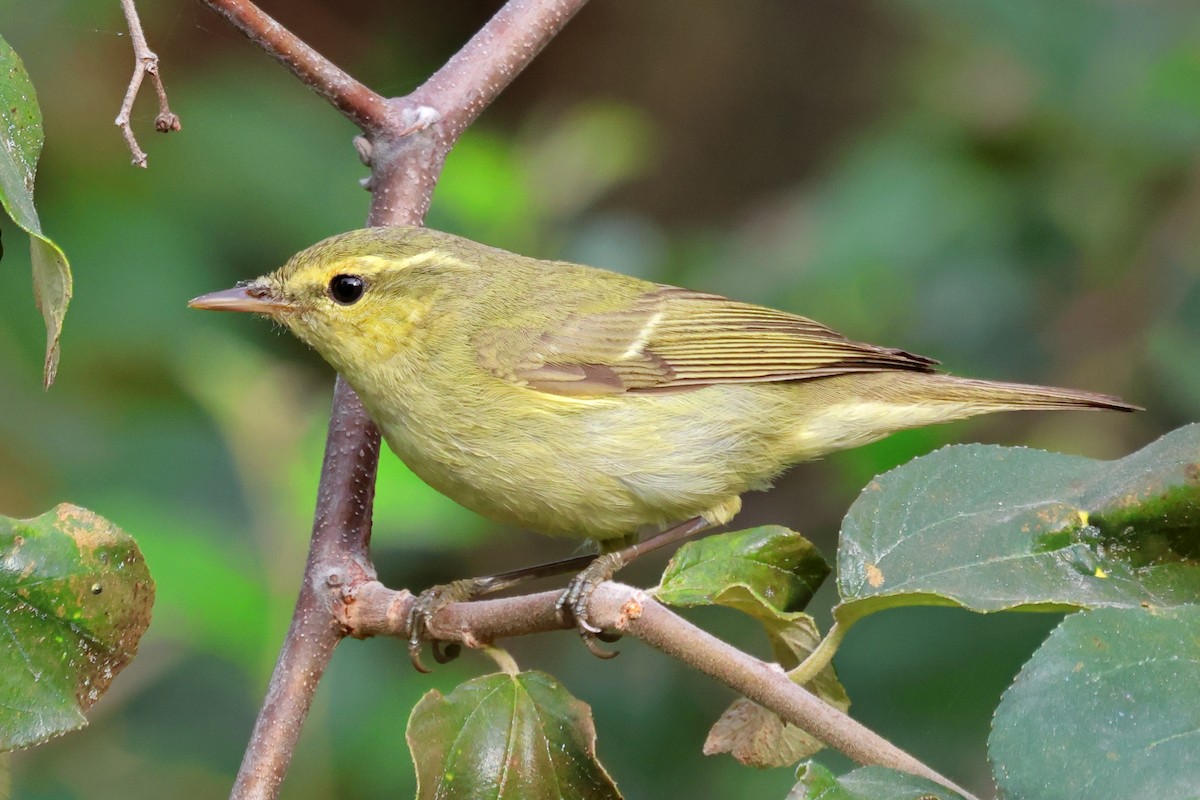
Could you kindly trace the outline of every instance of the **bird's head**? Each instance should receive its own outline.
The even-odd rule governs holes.
[[[293,256],[282,268],[261,277],[239,283],[236,287],[191,299],[189,307],[211,310],[261,313],[286,326],[298,337],[317,350],[344,374],[349,366],[388,357],[406,341],[430,311],[438,294],[447,290],[446,274],[473,270],[455,244],[464,240],[424,228],[389,227],[355,230],[326,239]]]

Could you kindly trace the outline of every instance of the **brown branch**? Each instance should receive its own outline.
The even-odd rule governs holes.
[[[367,185],[372,191],[372,224],[419,224],[428,209],[430,197],[447,155],[468,125],[480,114],[582,7],[587,0],[511,0],[474,35],[450,61],[410,95],[389,101],[399,127],[392,129],[390,137],[367,133],[368,141],[359,148],[374,172]]]
[[[429,105],[442,113],[442,134],[451,144],[564,26],[584,4],[576,0],[521,0],[506,5],[442,68],[412,94],[412,100]],[[534,20],[540,36],[525,36],[530,20]]]
[[[775,713],[861,764],[880,765],[927,778],[971,799],[973,795],[834,707],[828,705],[789,678],[780,666],[756,659],[684,620],[639,589],[612,582],[599,585],[589,607],[591,621],[600,627],[631,635],[717,680]],[[430,630],[442,641],[459,641],[471,647],[480,647],[502,638],[574,627],[559,620],[555,609],[558,591],[510,598],[452,604],[438,611],[430,620]],[[345,588],[340,613],[350,635],[361,638],[378,635],[408,638],[408,612],[414,597],[407,591],[391,591],[378,582],[369,581],[359,586]]]
[[[276,798],[321,676],[344,632],[333,612],[332,601],[341,586],[374,579],[375,573],[368,554],[374,486],[379,452],[379,436],[352,390],[340,378],[336,381],[308,560],[295,610],[230,798]]]
[[[131,152],[133,164],[143,168],[147,166],[147,155],[139,146],[130,123],[133,105],[145,76],[150,76],[159,101],[159,112],[155,120],[156,130],[165,133],[181,130],[180,118],[170,110],[167,94],[159,73],[158,57],[148,46],[135,5],[134,0],[121,0],[122,9],[127,21],[135,57],[135,67],[125,96],[114,124],[119,127]]]
[[[390,124],[386,99],[373,91],[336,66],[248,0],[202,0],[264,51],[285,66],[305,84],[331,104],[364,132],[387,131]]]

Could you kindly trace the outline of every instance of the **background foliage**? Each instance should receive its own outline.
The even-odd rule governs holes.
[[[832,555],[840,518],[870,476],[950,440],[1022,443],[1098,458],[1118,457],[1194,417],[1200,404],[1200,231],[1200,17],[1190,3],[916,1],[598,3],[586,9],[451,154],[428,224],[533,255],[568,258],[803,312],[858,338],[938,356],[952,372],[1104,390],[1149,407],[1146,415],[1016,415],[909,433],[793,471],[773,493],[750,498],[741,523],[795,526]],[[41,221],[71,258],[76,280],[56,387],[41,391],[43,328],[28,294],[28,256],[5,221],[0,348],[0,512],[32,517],[66,498],[104,514],[138,539],[159,588],[156,615],[137,658],[93,712],[93,726],[13,759],[15,797],[225,797],[290,611],[305,552],[331,380],[319,358],[257,320],[187,312],[187,298],[259,274],[320,237],[362,224],[366,206],[350,126],[196,3],[144,1],[139,7],[185,130],[167,139],[153,134],[149,101],[134,114],[151,169],[135,170],[112,123],[132,61],[116,3],[0,0],[0,30],[21,55],[40,94],[48,136],[38,186]],[[977,616],[955,609],[897,609],[858,624],[836,660],[857,717],[954,779],[986,793],[988,714],[1056,615]],[[547,670],[594,708],[601,757],[627,796],[782,796],[794,780],[790,770],[757,772],[699,753],[708,726],[732,699],[703,678],[631,643],[614,663],[595,662],[568,635],[512,644],[521,666]],[[284,790],[289,798],[404,796],[415,783],[401,722],[426,688],[449,688],[491,664],[471,655],[425,679],[411,674],[400,642],[375,641],[340,647]],[[418,83],[494,11],[499,3],[274,1],[262,5],[370,86],[398,94]],[[563,544],[493,527],[434,494],[385,454],[375,528],[376,560],[390,586],[416,586],[564,555]],[[699,610],[694,616],[742,646],[768,652],[733,611]],[[627,577],[653,580],[654,563]],[[830,606],[828,585],[813,608]]]

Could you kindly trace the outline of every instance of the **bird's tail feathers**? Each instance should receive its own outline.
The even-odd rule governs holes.
[[[925,376],[927,380],[938,379],[943,385],[937,390],[944,399],[995,406],[997,410],[1045,409],[1098,409],[1130,412],[1145,410],[1140,407],[1126,402],[1114,396],[1067,388],[991,381],[956,377],[948,375]]]

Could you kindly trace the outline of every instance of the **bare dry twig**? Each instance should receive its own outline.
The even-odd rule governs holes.
[[[165,133],[181,130],[181,122],[178,116],[170,110],[166,91],[160,76],[158,56],[148,46],[135,5],[134,0],[121,0],[122,9],[126,18],[135,55],[135,67],[125,96],[114,124],[119,127],[131,152],[133,165],[147,168],[147,155],[140,147],[132,130],[130,121],[133,106],[145,76],[150,76],[159,101],[159,112],[155,119],[155,130]]]

